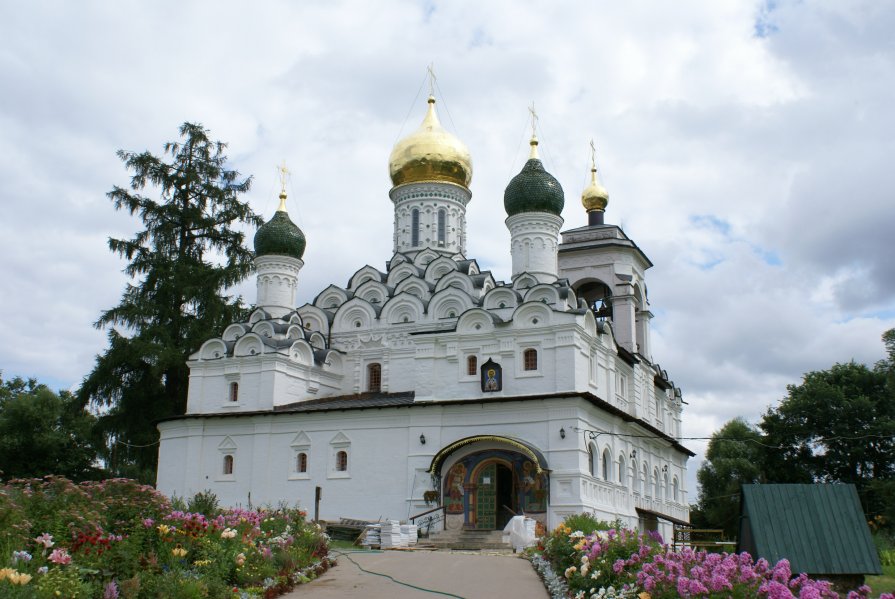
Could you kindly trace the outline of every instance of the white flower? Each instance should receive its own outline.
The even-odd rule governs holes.
[[[579,530],[572,532],[569,536],[570,540],[572,538],[582,538],[585,536],[583,532]]]

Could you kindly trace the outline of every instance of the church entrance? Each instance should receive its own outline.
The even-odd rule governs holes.
[[[530,516],[537,519],[546,513],[549,505],[549,479],[543,456],[538,451],[523,443],[512,439],[492,437],[471,437],[447,446],[434,457],[431,471],[441,475],[441,499],[445,510],[446,529],[502,530],[514,516]],[[481,443],[482,448],[456,457],[450,456],[456,449],[476,442]],[[441,474],[442,463],[445,471]]]
[[[511,465],[501,461],[494,460],[482,464],[478,467],[474,485],[470,490],[475,493],[473,521],[475,529],[482,530],[502,530],[513,516],[517,514],[515,482]]]

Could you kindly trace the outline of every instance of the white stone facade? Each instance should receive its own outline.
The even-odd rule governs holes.
[[[408,518],[429,508],[423,494],[434,491],[439,504],[452,505],[448,527],[499,528],[502,505],[511,511],[527,511],[551,528],[567,515],[584,511],[669,533],[671,521],[687,521],[686,461],[691,453],[680,445],[682,402],[679,392],[650,357],[645,271],[652,265],[619,228],[605,225],[566,231],[558,244],[559,216],[528,213],[507,219],[514,240],[545,237],[545,251],[529,253],[517,272],[515,244],[513,282],[502,283],[464,254],[467,189],[448,183],[417,183],[394,188],[396,252],[383,271],[368,265],[355,272],[346,288],[330,285],[303,307],[287,306],[294,281],[281,275],[301,268],[300,260],[265,256],[257,258],[259,304],[246,323],[234,323],[191,356],[187,414],[161,423],[158,486],[165,493],[187,496],[209,488],[227,505],[297,503],[312,509],[315,487],[322,487],[321,518]],[[594,289],[612,299],[611,318],[594,311]],[[423,212],[419,239],[411,238],[407,223],[414,208]],[[445,245],[439,245],[437,215],[445,210]]]

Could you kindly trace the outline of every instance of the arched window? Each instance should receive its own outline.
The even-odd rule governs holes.
[[[229,386],[229,400],[232,402],[238,402],[238,382],[231,382]]]
[[[523,351],[523,369],[526,371],[536,371],[538,368],[538,355],[537,350],[530,348]]]
[[[670,488],[668,475],[666,472],[663,477],[664,485],[664,497],[665,501],[669,501]]]
[[[341,450],[336,453],[336,471],[344,472],[348,470],[348,456],[347,451]]]
[[[368,379],[367,390],[370,392],[379,392],[381,389],[381,382],[382,378],[381,371],[381,364],[377,363],[370,363],[367,368]]]
[[[673,501],[677,503],[679,500],[679,483],[677,477],[674,477],[672,483]]]
[[[602,456],[602,476],[603,480],[607,481],[611,480],[610,476],[610,472],[611,456],[610,451],[608,449],[604,449]]]
[[[415,247],[419,246],[419,239],[420,219],[419,210],[415,208],[411,212],[411,246]]]
[[[648,472],[648,467],[645,461],[642,466],[642,474],[640,480],[640,489],[641,495],[645,497],[649,487]]]
[[[632,459],[631,469],[632,473],[632,491],[636,493],[640,493],[639,471],[637,466],[636,459]]]
[[[467,357],[467,375],[474,376],[478,374],[477,356],[472,355]]]
[[[652,497],[657,501],[661,499],[660,490],[660,482],[658,470],[654,468],[653,475],[653,493]]]
[[[233,455],[228,454],[223,457],[223,475],[233,475],[234,460]]]
[[[299,473],[306,473],[308,466],[308,456],[306,452],[301,452],[297,455],[296,464],[296,471]]]
[[[623,487],[626,486],[627,479],[626,462],[623,454],[620,454],[618,464],[618,481]]]
[[[590,443],[588,446],[588,462],[589,474],[594,477],[596,473],[596,454],[594,446]]]
[[[445,245],[446,237],[446,210],[442,208],[438,210],[437,217],[437,238],[438,244],[441,248]]]

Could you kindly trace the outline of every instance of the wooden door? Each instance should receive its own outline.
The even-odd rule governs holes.
[[[477,477],[476,510],[476,529],[489,530],[494,530],[496,527],[496,497],[497,475],[496,464],[492,462],[481,468]]]

